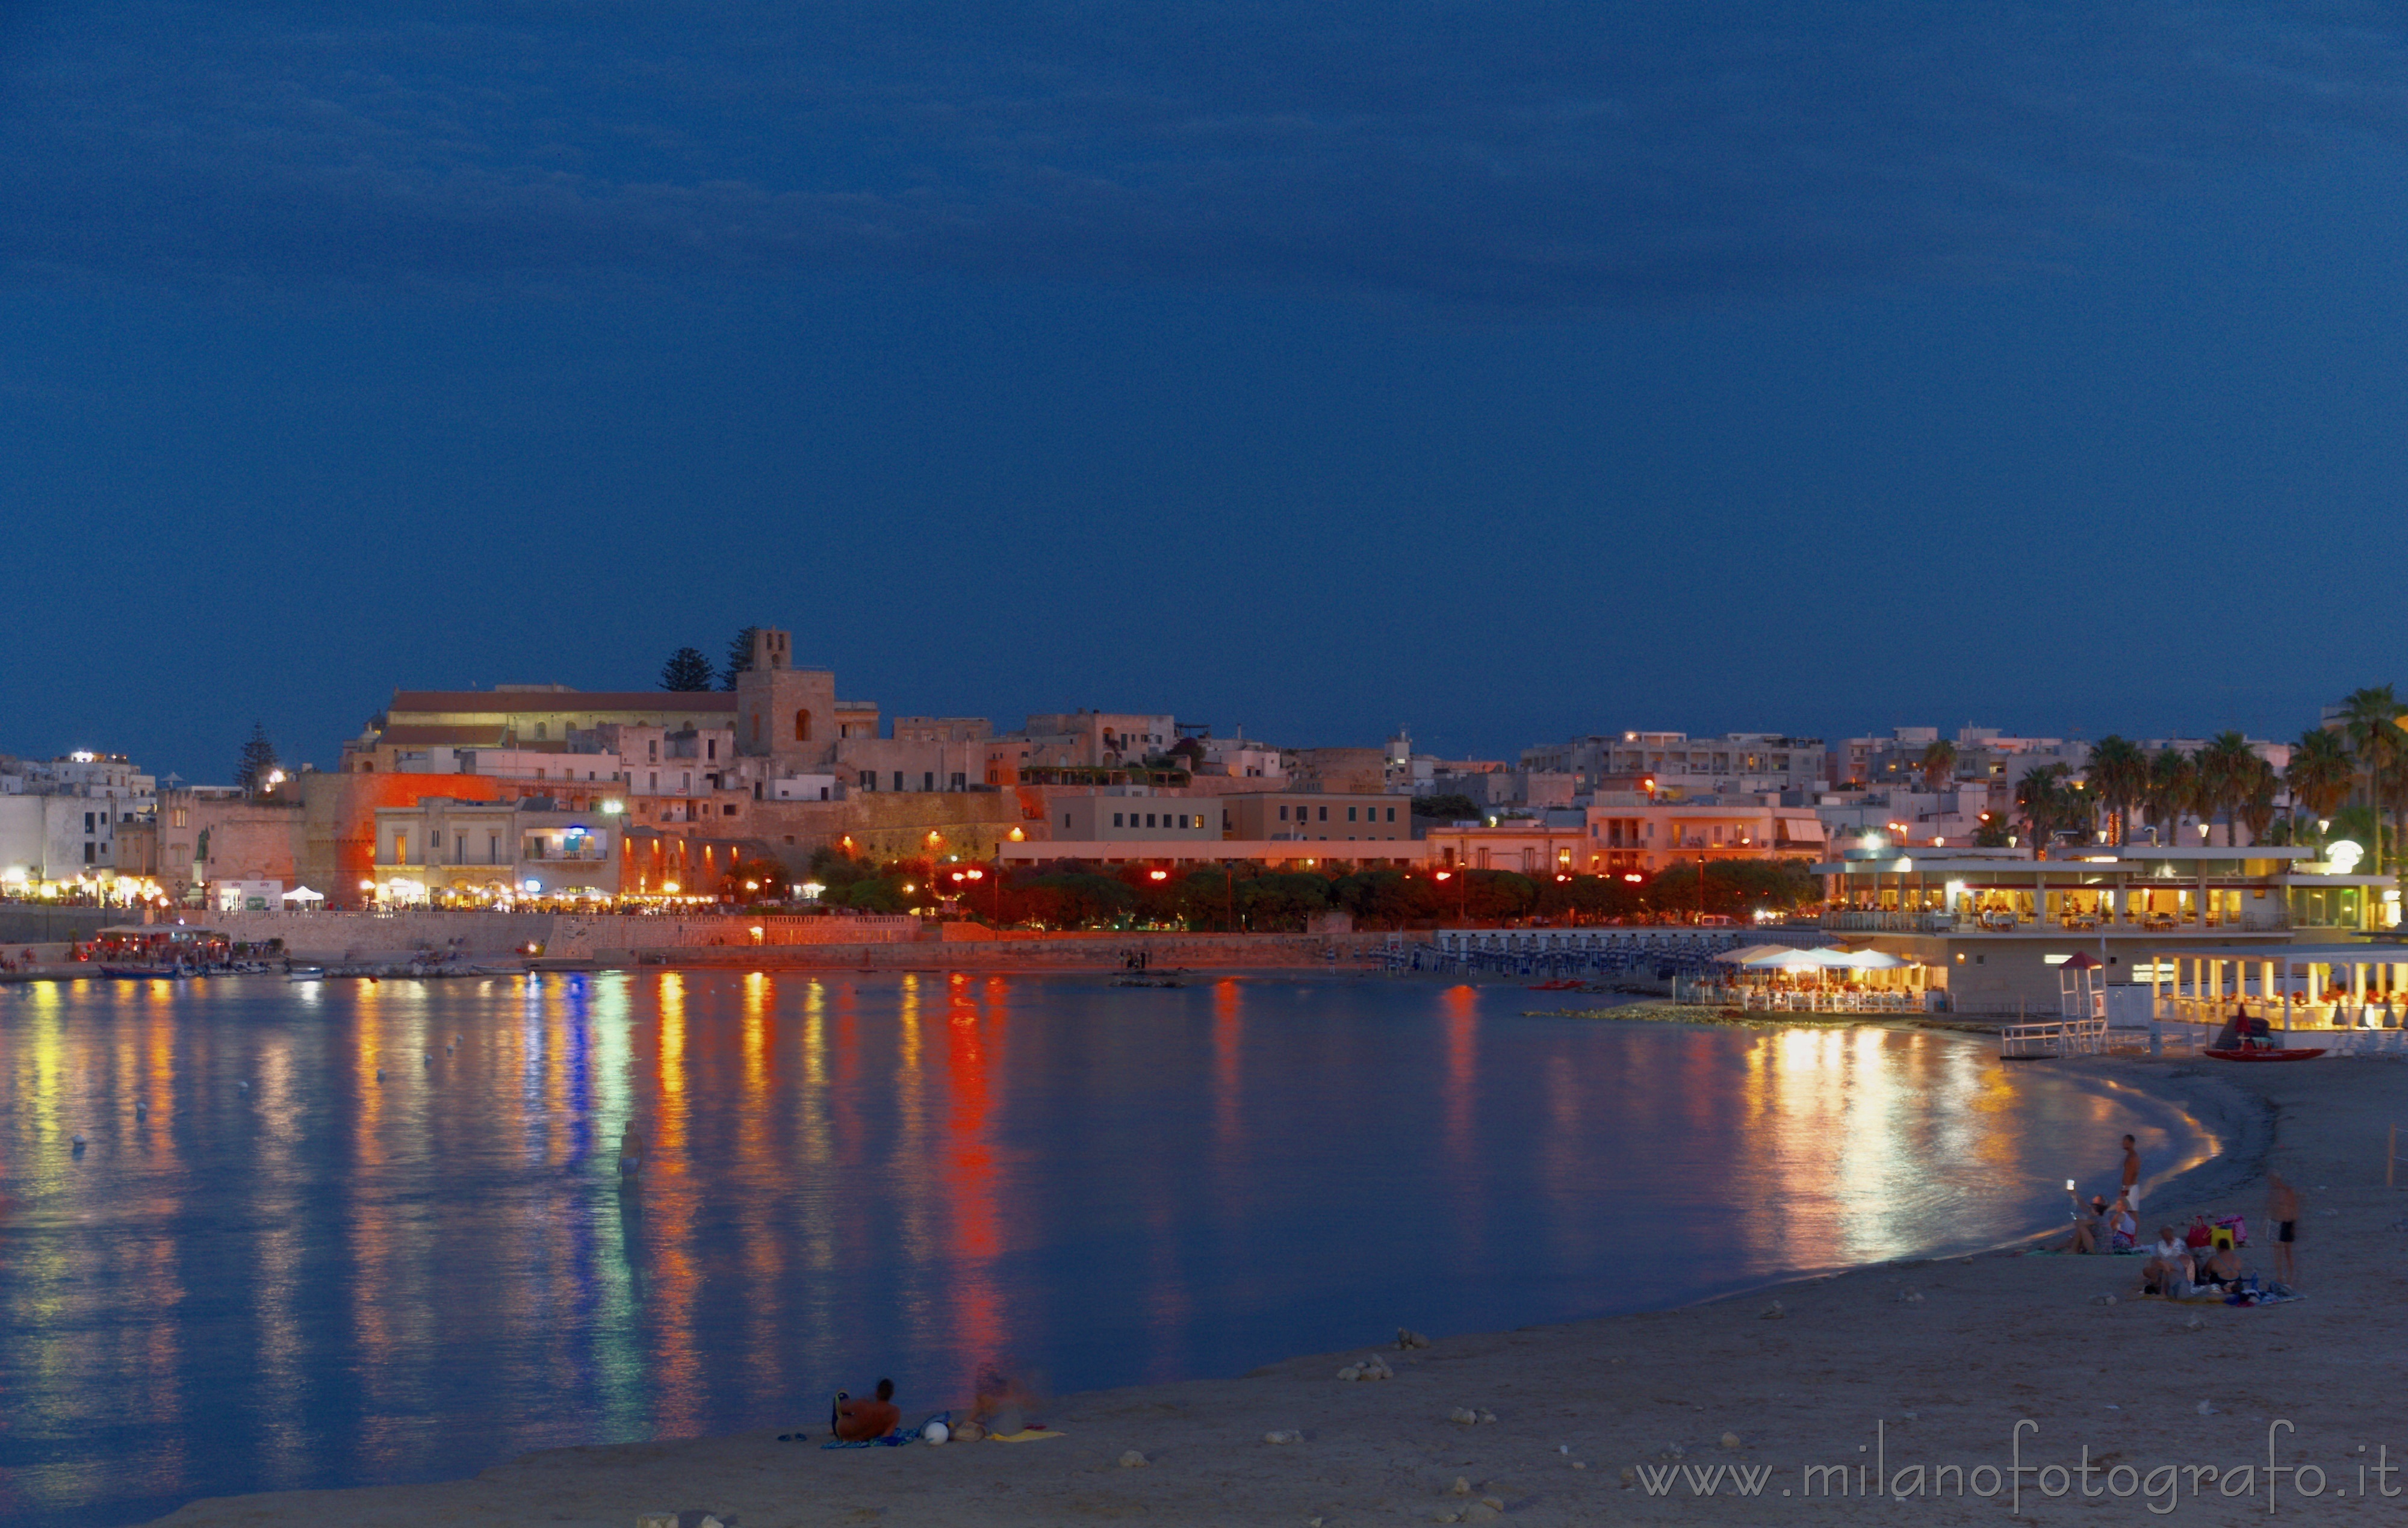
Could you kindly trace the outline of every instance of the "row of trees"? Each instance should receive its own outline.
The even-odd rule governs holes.
[[[2371,838],[2374,865],[2386,866],[2401,835],[2386,824],[2408,811],[2408,735],[2398,723],[2408,710],[2388,685],[2355,690],[2344,702],[2337,726],[2309,728],[2292,746],[2288,766],[2279,771],[2251,749],[2241,731],[2224,731],[2194,752],[2167,748],[2152,754],[2131,740],[2110,734],[2092,745],[2085,776],[2077,780],[2064,765],[2051,765],[2027,774],[2015,786],[2015,818],[2035,843],[2045,843],[2063,832],[2084,837],[2107,827],[2118,843],[2128,839],[2136,811],[2166,840],[2185,818],[2210,825],[2222,818],[2225,844],[2237,847],[2241,829],[2256,843],[2288,843],[2306,836],[2308,823],[2338,823]],[[1947,789],[1956,763],[1956,745],[1942,739],[1928,745],[1919,762],[1928,788]],[[1982,841],[2003,844],[2011,827],[2004,820],[1986,823]]]
[[[924,859],[872,864],[824,850],[813,860],[812,878],[823,885],[822,901],[864,912],[896,914],[950,904],[991,926],[1049,929],[1174,927],[1201,931],[1293,931],[1326,911],[1343,910],[1358,927],[1397,929],[1462,920],[1491,923],[1538,918],[1585,923],[1681,921],[1701,912],[1744,917],[1761,910],[1786,912],[1820,899],[1820,884],[1802,863],[1786,860],[1739,860],[1709,864],[1701,888],[1697,866],[1684,864],[1641,881],[1593,875],[1533,876],[1501,871],[1370,869],[1346,874],[1233,867],[1160,870],[1134,865],[1116,873],[1029,867],[1008,872],[994,865],[933,864]]]
[[[730,640],[724,663],[715,670],[707,656],[698,648],[686,645],[676,650],[665,664],[660,676],[660,688],[677,692],[705,692],[715,688],[732,692],[736,687],[738,675],[751,669],[756,627],[746,626]]]

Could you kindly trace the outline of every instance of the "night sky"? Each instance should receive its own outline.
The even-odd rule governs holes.
[[[1847,733],[1970,720],[2022,731],[2293,735],[2344,690],[2394,679],[2408,442],[2408,11],[2397,6],[1360,4],[453,3],[13,4],[0,7],[0,474],[9,656],[0,666],[0,752],[108,748],[196,780],[224,780],[251,722],[322,768],[395,686],[650,687],[669,650],[764,622],[889,714],[1154,710],[1297,744],[1374,742],[1402,722],[1438,751],[1484,754],[1620,727]]]

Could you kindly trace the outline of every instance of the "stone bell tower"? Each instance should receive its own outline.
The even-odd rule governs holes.
[[[751,668],[737,676],[737,745],[739,755],[769,758],[780,768],[801,770],[820,767],[832,757],[837,735],[834,675],[825,670],[796,670],[791,665],[791,637],[786,630],[763,627],[754,630]]]

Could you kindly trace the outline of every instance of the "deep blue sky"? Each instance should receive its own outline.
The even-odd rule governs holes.
[[[1184,5],[364,3],[17,4],[0,9],[0,469],[9,658],[0,665],[0,752],[111,747],[200,780],[224,778],[251,720],[322,766],[395,685],[648,686],[669,650],[767,622],[888,713],[1154,709],[1299,743],[1373,742],[1402,721],[1436,748],[1484,753],[1620,726],[1849,732],[1966,720],[2043,732],[2298,731],[2324,699],[2400,675],[2393,574],[2408,546],[2408,13],[2396,6]]]

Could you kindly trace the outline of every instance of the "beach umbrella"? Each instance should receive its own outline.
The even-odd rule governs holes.
[[[1905,959],[1878,950],[1868,949],[1851,952],[1831,952],[1833,966],[1857,970],[1893,970],[1915,963]]]
[[[1751,944],[1713,955],[1711,959],[1713,962],[1741,965],[1749,964],[1755,958],[1770,954],[1778,954],[1790,950],[1789,946],[1768,944]]]
[[[1814,970],[1824,968],[1829,964],[1825,951],[1768,945],[1764,952],[1742,962],[1744,966],[1754,969]]]

